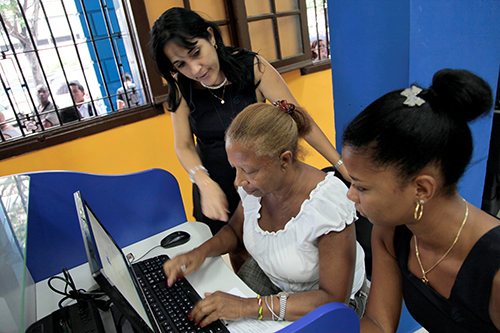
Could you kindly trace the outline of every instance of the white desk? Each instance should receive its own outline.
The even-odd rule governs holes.
[[[203,297],[205,292],[213,292],[218,290],[228,292],[236,288],[240,291],[242,297],[255,297],[256,295],[225,263],[221,257],[207,258],[201,268],[186,277],[200,295]],[[161,240],[167,235],[174,231],[182,230],[188,232],[191,236],[190,240],[184,244],[173,248],[167,249],[160,247],[153,250],[146,256],[142,259],[153,257],[162,254],[166,254],[172,258],[179,254],[184,253],[198,246],[211,237],[210,229],[204,224],[200,222],[187,222],[126,247],[123,250],[124,254],[132,253],[137,259],[154,246],[159,245]],[[51,313],[58,308],[58,303],[62,296],[52,291],[48,286],[47,279],[36,283],[36,305],[37,311],[36,316],[38,320]],[[69,270],[69,271],[77,288],[88,290],[94,286],[95,282],[92,277],[87,263]],[[273,321],[273,328],[265,330],[261,332],[273,332],[291,322],[278,323]],[[53,285],[63,291],[63,282],[54,281]],[[62,273],[58,275],[63,277]]]

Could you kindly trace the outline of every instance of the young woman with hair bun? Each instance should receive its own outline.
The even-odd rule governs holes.
[[[372,240],[373,262],[372,280],[368,306],[361,324],[361,332],[395,332],[398,326],[403,298],[411,315],[429,332],[500,332],[500,224],[498,219],[471,205],[458,194],[457,185],[472,157],[473,141],[468,123],[490,112],[493,100],[490,86],[481,78],[467,70],[443,69],[436,73],[428,90],[417,86],[391,92],[374,101],[349,124],[343,134],[343,155],[346,166],[353,181],[347,196],[355,203],[357,210],[374,224]]]

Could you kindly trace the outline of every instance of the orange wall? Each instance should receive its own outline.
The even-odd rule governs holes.
[[[0,176],[26,172],[46,170],[67,170],[103,174],[122,174],[135,172],[152,168],[160,168],[170,171],[179,181],[188,219],[192,220],[191,184],[188,176],[178,161],[173,148],[173,130],[169,113],[117,128],[38,151],[0,161]],[[282,75],[297,99],[311,114],[318,124],[333,143],[335,138],[333,111],[333,105],[331,71],[325,71],[304,76],[303,77],[298,70]],[[328,162],[313,150],[306,158],[306,162],[319,168],[327,166]]]

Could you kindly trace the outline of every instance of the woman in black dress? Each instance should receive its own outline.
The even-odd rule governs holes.
[[[224,138],[225,131],[235,116],[247,106],[256,102],[284,100],[294,104],[298,104],[281,76],[270,64],[256,53],[240,48],[225,46],[218,28],[216,24],[205,20],[193,11],[182,8],[170,8],[155,21],[151,31],[151,53],[158,70],[168,82],[169,90],[166,107],[171,111],[175,138],[175,150],[180,162],[189,174],[193,183],[194,217],[199,221],[207,223],[214,234],[227,222],[238,205],[239,197],[234,187],[235,171],[228,163],[225,149]],[[319,152],[346,177],[348,176],[338,153],[317,125],[313,121],[313,130],[306,138],[307,142]]]

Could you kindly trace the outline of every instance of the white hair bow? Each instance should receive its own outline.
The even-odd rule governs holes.
[[[422,89],[416,86],[412,86],[412,88],[407,88],[401,92],[401,95],[406,97],[406,100],[402,103],[411,107],[412,107],[416,105],[420,106],[425,103],[425,100],[417,96],[422,91]]]

